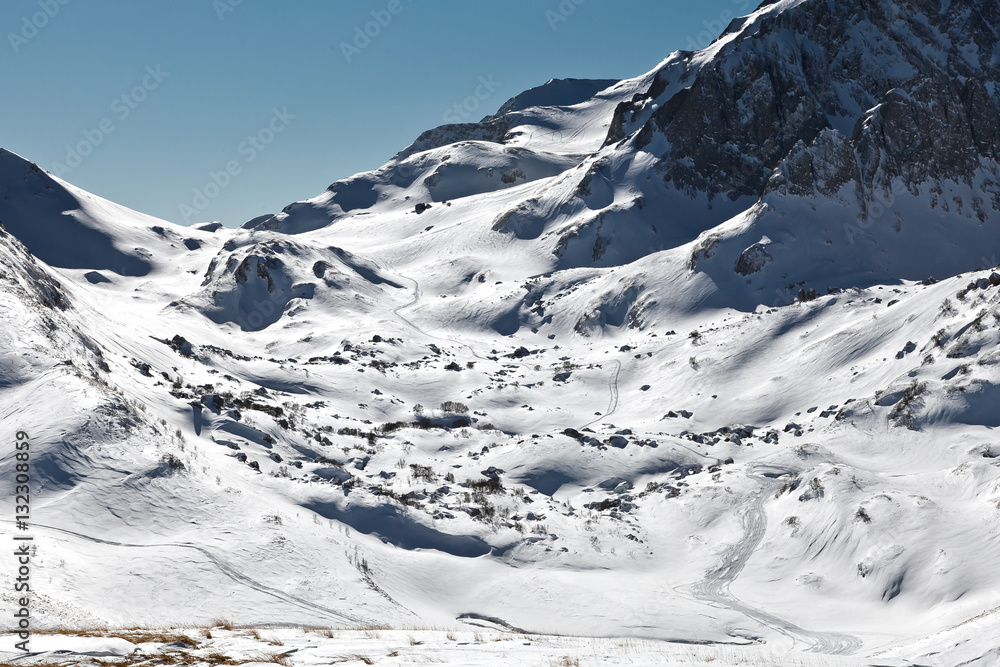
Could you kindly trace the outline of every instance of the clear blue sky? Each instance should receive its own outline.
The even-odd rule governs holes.
[[[648,71],[673,50],[706,45],[732,17],[752,12],[757,0],[505,0],[501,2],[392,0],[4,0],[0,4],[0,68],[5,94],[0,109],[0,144],[83,188],[146,213],[184,224],[184,204],[191,221],[220,220],[230,227],[319,193],[335,180],[379,166],[427,129],[445,123],[448,111],[474,93],[482,76],[496,88],[470,116],[477,121],[519,92],[553,78],[626,78]],[[205,200],[196,200],[195,189],[205,192],[213,171],[224,188],[208,187]],[[230,165],[234,174],[218,175]],[[365,29],[375,37],[357,37]]]

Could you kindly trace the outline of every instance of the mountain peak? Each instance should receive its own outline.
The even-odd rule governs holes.
[[[144,276],[158,268],[175,269],[172,258],[187,252],[213,236],[203,230],[183,227],[130,209],[80,189],[41,169],[35,164],[8,150],[0,149],[0,223],[36,257],[54,268],[76,270],[84,269],[109,271],[122,276]]]

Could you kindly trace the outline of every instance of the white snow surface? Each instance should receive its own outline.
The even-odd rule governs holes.
[[[995,664],[1000,604],[1000,410],[1000,278],[994,272],[995,229],[930,200],[974,200],[972,187],[906,190],[860,240],[842,236],[858,216],[843,193],[808,198],[772,191],[761,198],[719,199],[648,185],[656,150],[605,142],[615,109],[673,67],[664,100],[738,39],[732,32],[698,55],[675,54],[646,76],[620,82],[553,81],[510,101],[492,121],[431,130],[381,168],[334,184],[325,193],[237,229],[179,226],[122,208],[62,182],[7,151],[0,158],[0,415],[6,449],[0,455],[3,541],[13,535],[14,433],[29,433],[32,459],[33,613],[37,627],[194,627],[223,618],[244,626],[333,626],[333,637],[277,628],[292,664],[328,664],[335,656],[366,655],[472,664],[514,663],[579,664]],[[9,620],[16,604],[12,566],[0,569],[0,613]],[[754,243],[765,269],[745,277],[732,264]],[[742,31],[804,1],[782,0],[745,19]],[[215,632],[232,652],[255,650],[239,632]],[[495,640],[446,638],[479,622]],[[65,650],[113,654],[125,645],[95,643]],[[59,659],[57,638],[43,635],[38,650]],[[836,287],[797,302],[799,285]]]

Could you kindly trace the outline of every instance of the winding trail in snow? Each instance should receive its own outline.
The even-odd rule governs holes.
[[[363,620],[270,587],[247,576],[207,549],[197,544],[186,543],[133,544],[113,541],[88,535],[67,529],[44,524],[32,523],[30,527],[48,530],[69,535],[95,543],[127,548],[182,548],[196,551],[213,563],[225,576],[258,592],[268,595],[286,603],[312,613],[319,613],[330,618],[355,624],[364,624]]]
[[[409,302],[397,307],[392,310],[393,314],[406,324],[419,333],[426,337],[442,341],[446,341],[458,345],[467,349],[473,357],[482,361],[489,361],[490,359],[481,355],[469,344],[457,339],[433,334],[420,327],[411,320],[404,316],[400,311],[411,307],[417,304],[421,299],[422,292],[418,281],[401,273],[392,266],[383,265],[384,268],[406,281],[413,283],[413,296]],[[524,364],[516,364],[525,367],[529,365]]]
[[[443,341],[447,341],[468,349],[472,356],[482,361],[488,361],[492,359],[481,355],[469,344],[454,338],[438,336],[430,333],[423,329],[407,318],[400,312],[417,304],[421,299],[421,289],[418,281],[398,271],[395,267],[380,263],[386,270],[413,284],[413,295],[410,301],[393,309],[393,314],[409,326],[424,336]],[[619,392],[618,381],[622,366],[620,360],[613,360],[615,367],[608,380],[609,398],[608,406],[603,415],[585,424],[582,429],[606,419],[617,411],[619,403]],[[516,362],[510,362],[524,368],[534,369],[533,365]]]
[[[766,532],[767,522],[764,501],[777,487],[777,483],[768,478],[756,475],[756,468],[752,467],[750,473],[760,480],[760,487],[742,514],[741,519],[745,532],[741,540],[731,545],[723,552],[720,564],[707,572],[702,580],[689,587],[695,598],[739,613],[767,626],[797,642],[801,641],[810,645],[809,650],[816,653],[846,655],[852,654],[862,647],[861,639],[847,634],[806,630],[786,620],[745,603],[731,593],[729,589],[759,546]]]
[[[609,417],[617,411],[619,403],[619,391],[618,382],[621,369],[621,362],[618,360],[614,360],[615,368],[608,380],[609,396],[609,404],[604,414],[584,425],[582,429],[602,421]]]

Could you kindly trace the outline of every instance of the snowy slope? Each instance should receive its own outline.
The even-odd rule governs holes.
[[[236,230],[181,227],[118,207],[53,178],[11,153],[0,154],[0,254],[0,419],[8,432],[27,430],[34,444],[39,621],[52,625],[203,624],[222,617],[239,623],[456,628],[487,618],[494,629],[701,643],[783,653],[809,651],[853,663],[988,664],[1000,586],[999,498],[1000,303],[994,127],[1000,127],[995,92],[998,18],[978,3],[780,1],[738,20],[706,51],[674,53],[647,74],[626,81],[553,81],[515,97],[483,122],[429,130],[382,167],[333,184],[326,192]],[[12,458],[3,455],[0,488],[10,490]],[[13,604],[9,581],[2,581],[2,605]]]

